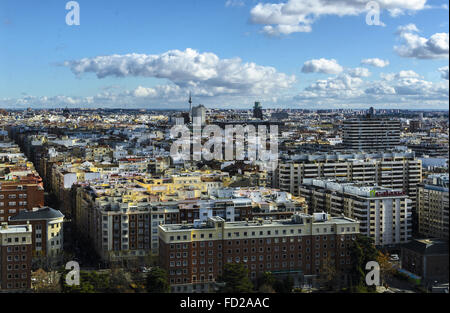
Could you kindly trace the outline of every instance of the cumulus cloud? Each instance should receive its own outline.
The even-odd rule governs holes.
[[[422,37],[417,34],[419,31],[414,24],[407,24],[409,25],[399,27],[397,32],[403,44],[399,46],[394,46],[394,51],[401,57],[421,59],[439,59],[448,58],[449,50],[449,33],[435,33],[429,38]]]
[[[255,24],[265,25],[261,31],[269,35],[285,35],[297,32],[310,32],[312,28],[311,26],[320,16],[333,15],[341,17],[346,16],[354,16],[366,13],[371,9],[366,7],[368,1],[358,0],[287,0],[286,2],[278,3],[259,3],[250,10],[250,21]],[[381,10],[385,9],[389,11],[392,16],[397,16],[402,14],[407,11],[415,12],[425,8],[426,0],[377,0]]]
[[[348,74],[353,77],[367,77],[371,75],[370,71],[366,68],[358,67],[356,68],[350,69],[348,70]]]
[[[447,82],[433,82],[425,80],[422,76],[411,70],[405,70],[394,73],[381,74],[381,79],[377,80],[368,80],[364,78],[368,76],[366,72],[360,68],[348,69],[336,76],[325,79],[318,80],[299,92],[293,99],[303,106],[312,107],[357,107],[365,106],[369,104],[388,107],[408,108],[415,107],[425,108],[429,107],[438,108],[445,108],[448,104],[449,88]]]
[[[388,60],[384,60],[377,58],[369,58],[361,60],[361,64],[365,65],[369,65],[382,68],[387,66],[389,65],[389,61]]]
[[[189,48],[184,51],[176,50],[171,50],[158,55],[134,54],[100,56],[64,62],[64,65],[70,68],[73,73],[79,76],[85,73],[94,73],[99,78],[112,77],[152,77],[166,79],[181,88],[202,90],[212,95],[241,93],[246,94],[265,94],[290,87],[296,80],[294,75],[290,76],[279,72],[273,67],[258,65],[254,63],[243,63],[240,58],[226,59],[221,59],[213,53],[201,53]]]
[[[354,97],[360,95],[363,91],[359,88],[364,81],[359,77],[355,77],[345,73],[338,76],[316,81],[316,82],[305,88],[308,97],[334,97],[341,98]]]
[[[441,78],[446,79],[444,80],[449,80],[449,66],[443,66],[445,67],[441,67],[437,70],[441,73]]]
[[[380,76],[383,79],[387,81],[391,81],[395,79],[410,78],[418,78],[421,76],[412,70],[402,70],[397,73],[381,73]]]
[[[315,59],[311,60],[305,62],[302,68],[302,72],[305,73],[319,73],[334,74],[338,74],[343,71],[343,67],[340,65],[338,63],[335,59],[328,59],[323,58],[319,59]]]

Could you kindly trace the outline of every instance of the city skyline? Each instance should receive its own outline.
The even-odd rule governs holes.
[[[0,107],[5,109],[44,108],[105,108],[186,109],[191,91],[194,105],[202,104],[209,108],[251,108],[255,101],[260,101],[264,108],[319,109],[366,109],[372,106],[378,109],[448,109],[448,1],[415,0],[411,1],[375,1],[381,8],[379,25],[368,25],[367,19],[370,14],[364,1],[301,1],[297,0],[277,1],[224,0],[220,1],[137,1],[130,5],[119,1],[78,1],[80,8],[80,25],[66,25],[66,1],[55,1],[50,4],[40,5],[34,1],[3,1],[0,6],[2,49],[0,53]]]

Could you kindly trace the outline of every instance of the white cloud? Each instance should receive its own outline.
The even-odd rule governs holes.
[[[341,17],[346,16],[354,16],[369,12],[367,6],[368,1],[362,0],[287,0],[286,2],[276,3],[259,3],[250,10],[250,21],[255,24],[265,25],[262,31],[269,35],[285,35],[296,32],[311,32],[311,26],[320,16],[333,15]],[[381,10],[385,9],[389,11],[392,16],[397,16],[402,14],[406,11],[412,12],[421,10],[425,8],[426,0],[377,0]]]
[[[351,69],[348,70],[348,74],[352,76],[353,77],[367,77],[371,75],[370,71],[366,68],[359,67]]]
[[[368,65],[369,65],[382,68],[387,66],[389,65],[389,61],[388,60],[384,60],[377,58],[369,58],[361,60],[361,64]]]
[[[448,83],[440,82],[432,82],[424,80],[419,74],[411,70],[404,70],[397,73],[393,73],[381,74],[381,80],[375,80],[369,81],[363,78],[368,75],[356,75],[354,74],[362,71],[355,69],[349,69],[337,76],[319,80],[310,85],[296,95],[293,100],[305,107],[353,107],[360,108],[368,105],[389,107],[408,108],[414,107],[419,108],[444,108],[448,106],[448,100],[449,90]]]
[[[383,79],[387,81],[391,81],[395,79],[410,78],[418,78],[421,76],[412,70],[401,70],[400,72],[396,73],[381,73],[380,76]]]
[[[441,73],[441,78],[446,79],[444,80],[449,80],[449,66],[443,66],[445,67],[441,67],[437,70]]]
[[[309,92],[309,96],[315,95],[317,97],[336,97],[341,98],[354,97],[362,94],[362,90],[358,89],[364,81],[359,77],[354,77],[348,74],[341,74],[341,75],[322,80],[317,80],[316,82],[305,88],[305,91]]]
[[[189,48],[184,51],[173,50],[157,55],[135,54],[100,56],[65,62],[64,65],[70,68],[74,74],[80,76],[85,73],[95,73],[99,79],[112,76],[117,77],[151,77],[167,79],[180,88],[191,89],[210,95],[227,94],[264,94],[285,89],[291,86],[296,80],[295,75],[290,76],[279,72],[273,67],[261,66],[254,63],[243,63],[240,58],[226,59],[221,59],[213,53],[201,53]]]
[[[417,33],[419,31],[414,24],[408,24],[408,25],[398,27],[397,33],[403,42],[402,45],[394,47],[394,51],[400,56],[409,58],[426,59],[441,59],[448,58],[449,50],[449,33],[435,33],[429,38],[420,37]]]
[[[338,63],[335,59],[328,59],[322,58],[320,59],[316,59],[310,60],[305,62],[302,68],[302,72],[305,73],[315,73],[313,72],[319,73],[334,74],[338,74],[342,72],[344,68],[340,65]]]
[[[410,23],[410,24],[399,26],[396,33],[399,34],[413,32],[419,32],[419,30],[415,24]]]

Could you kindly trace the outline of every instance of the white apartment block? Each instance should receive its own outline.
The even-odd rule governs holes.
[[[415,158],[414,152],[399,152],[375,153],[330,153],[304,154],[291,157],[291,160],[285,161],[281,161],[278,168],[279,184],[280,189],[291,193],[295,196],[299,195],[299,189],[304,179],[321,178],[337,179],[342,178],[349,181],[373,183],[386,188],[401,189],[411,198],[413,210],[415,205],[417,185],[422,181],[422,167],[421,160]]]
[[[360,232],[374,239],[375,244],[380,246],[400,244],[407,242],[412,238],[412,226],[411,201],[402,189],[395,189],[380,187],[376,185],[363,183],[358,183],[338,182],[333,180],[315,179],[304,179],[300,192],[307,202],[311,211],[316,212],[324,211],[335,216],[344,215],[350,218],[357,219],[360,223]]]

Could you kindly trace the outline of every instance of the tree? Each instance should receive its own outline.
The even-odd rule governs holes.
[[[222,277],[218,279],[226,284],[225,286],[220,288],[219,292],[232,293],[247,293],[253,291],[253,285],[248,276],[248,271],[243,264],[235,264],[227,263],[224,267],[224,271]]]
[[[273,287],[276,280],[271,272],[264,272],[263,274],[259,276],[256,283],[257,287],[257,290],[262,293],[274,293],[275,291]]]
[[[109,278],[109,285],[108,292],[119,293],[121,293],[132,292],[132,288],[130,288],[130,283],[131,283],[127,277],[125,272],[121,269],[114,269],[113,271],[112,269]]]
[[[170,292],[170,286],[168,282],[168,279],[166,271],[159,267],[153,267],[149,273],[148,272],[146,283],[146,288],[149,293],[166,293]]]
[[[388,254],[384,254],[380,251],[379,254],[377,258],[377,261],[380,266],[380,274],[381,284],[384,286],[388,278],[392,277],[396,271],[396,269],[389,259],[389,255]]]
[[[365,268],[366,264],[370,261],[376,261],[378,257],[379,253],[375,247],[372,239],[366,236],[358,234],[353,244],[350,248],[351,260],[352,264],[351,277],[351,283],[355,290],[359,290],[366,287],[365,284]]]
[[[60,286],[59,281],[57,278],[57,273],[56,271],[52,272],[47,272],[42,269],[39,269],[33,273],[32,274],[34,280],[33,281],[33,287],[35,291],[36,292],[41,293],[45,293],[49,292],[52,293],[59,292],[60,290]]]
[[[65,280],[66,278],[66,274],[69,272],[64,270],[60,278],[61,286],[63,292],[68,293],[89,293],[106,292],[110,289],[109,284],[110,282],[108,274],[100,274],[96,272],[92,272],[82,271],[80,273],[80,284],[71,286],[67,285]]]
[[[283,280],[277,279],[279,280],[276,280],[273,286],[274,290],[278,293],[291,293],[293,288],[294,284],[293,278],[290,276],[286,276]]]

